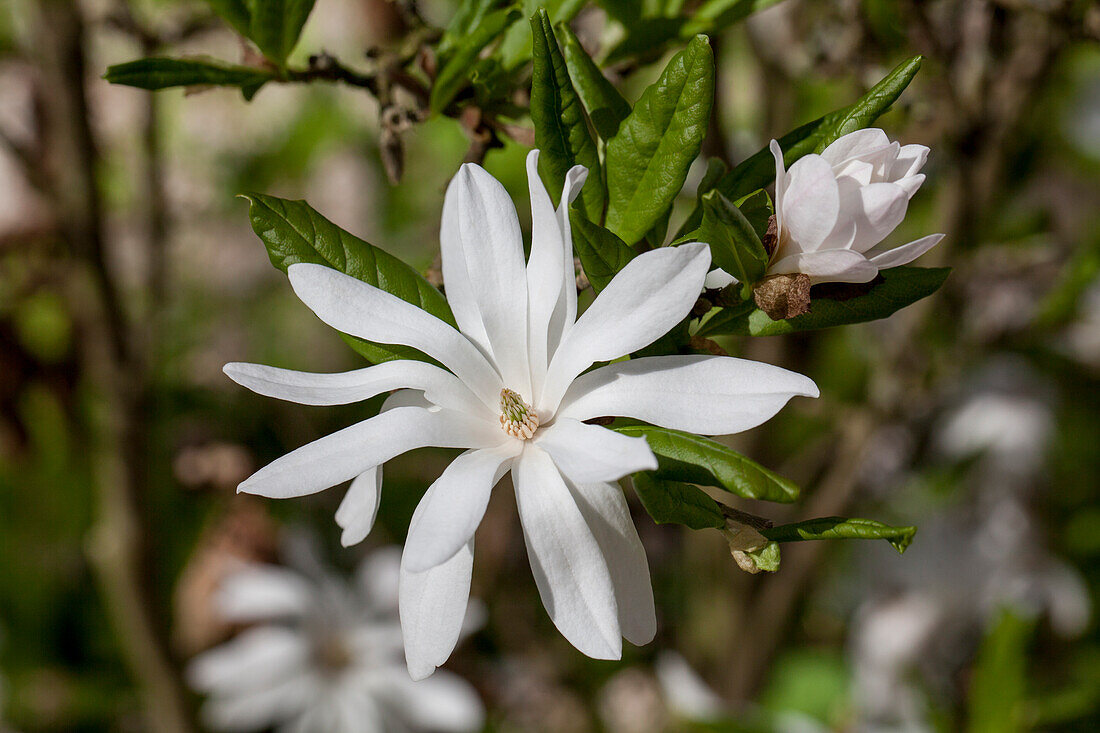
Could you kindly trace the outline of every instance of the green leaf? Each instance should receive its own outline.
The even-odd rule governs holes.
[[[227,22],[241,35],[246,37],[250,34],[251,14],[245,0],[206,0],[216,14]]]
[[[746,312],[739,310],[721,311],[703,323],[697,335],[736,334],[759,336],[767,336],[814,330],[886,318],[902,308],[934,293],[943,283],[950,272],[950,268],[922,268],[905,266],[880,271],[882,281],[874,284],[867,293],[845,300],[815,297],[812,290],[811,312],[786,320],[773,321],[763,311],[756,309]]]
[[[764,547],[754,551],[745,551],[745,554],[752,559],[757,567],[761,570],[769,572],[776,572],[779,570],[781,557],[780,548],[777,542],[772,541],[767,543]]]
[[[470,34],[474,28],[478,27],[485,15],[495,7],[501,4],[500,0],[460,0],[458,7],[436,46],[435,52],[440,68],[445,65],[454,51]]]
[[[870,519],[832,517],[825,517],[759,530],[768,539],[780,542],[833,539],[886,539],[900,554],[906,550],[917,531],[917,527],[893,527]]]
[[[657,524],[675,523],[682,524],[694,529],[721,528],[725,523],[725,518],[717,502],[697,487],[679,482],[661,480],[647,473],[635,473],[632,478],[634,488],[643,506]]]
[[[711,32],[723,29],[742,20],[752,14],[776,4],[780,0],[709,0],[701,5],[692,15],[691,21],[686,30],[694,33]]]
[[[653,475],[657,478],[682,481],[721,488],[742,497],[784,503],[795,502],[800,492],[798,486],[731,449],[711,439],[684,432],[646,425],[614,425],[613,430],[634,437],[644,437],[657,458],[659,465]]]
[[[826,123],[816,144],[814,152],[820,152],[839,137],[869,126],[897,100],[921,68],[922,56],[916,56],[901,63],[852,105]]]
[[[707,126],[714,93],[714,68],[712,51],[706,38],[698,35],[689,43],[688,47],[673,57],[656,82],[646,89],[614,138],[607,143],[606,164],[608,175],[609,203],[606,226],[629,244],[639,241],[667,211],[682,187],[691,164],[698,155]]]
[[[514,71],[532,59],[532,28],[530,24],[518,23],[509,29],[502,40],[499,48],[496,53],[503,67],[509,71]],[[563,24],[573,19],[584,4],[584,0],[522,0],[522,16],[529,18],[543,8],[554,25]]]
[[[628,262],[636,256],[635,250],[627,245],[610,231],[579,216],[571,216],[571,224],[574,250],[579,258],[584,271],[595,292],[599,293]]]
[[[214,85],[239,87],[246,100],[251,99],[264,83],[276,78],[272,72],[251,67],[227,65],[207,60],[152,57],[110,66],[104,76],[108,82],[153,90],[182,86]]]
[[[645,58],[652,58],[660,55],[666,45],[675,39],[680,38],[688,23],[688,19],[681,17],[645,17],[636,20],[628,26],[628,35],[610,51],[606,59],[608,63],[615,63],[635,55]]]
[[[745,284],[754,284],[764,276],[767,265],[767,254],[753,226],[737,206],[716,191],[712,191],[704,196],[704,212],[702,224],[693,237],[710,245],[713,263]]]
[[[500,36],[504,31],[521,17],[519,11],[511,8],[503,8],[485,15],[469,34],[459,41],[451,56],[440,69],[430,92],[429,106],[432,113],[437,114],[443,112],[470,80],[470,75],[482,50]]]
[[[539,162],[540,173],[554,199],[562,189],[568,170],[578,163],[589,169],[589,180],[581,190],[579,205],[589,220],[598,222],[602,218],[605,199],[604,181],[596,144],[589,130],[583,107],[571,81],[547,13],[540,9],[531,19],[534,42],[534,59],[530,111],[535,128],[536,146],[541,150]]]
[[[303,201],[293,201],[255,193],[243,196],[250,202],[250,220],[253,229],[263,242],[273,265],[284,272],[290,265],[303,262],[325,265],[386,291],[422,309],[453,326],[455,319],[445,298],[417,272],[399,259],[339,228]],[[404,346],[376,344],[344,334],[345,341],[369,360],[376,363],[399,358],[429,360],[418,351]]]
[[[566,24],[562,24],[557,27],[561,39],[564,56],[569,76],[587,111],[589,117],[599,136],[606,141],[614,137],[623,121],[628,117],[631,111],[631,106],[603,73],[584,49],[577,38]]]
[[[298,42],[303,27],[314,5],[314,0],[247,0],[250,13],[250,24],[248,36],[268,59],[283,67],[287,58]]]

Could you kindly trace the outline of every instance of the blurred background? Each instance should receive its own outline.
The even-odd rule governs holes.
[[[656,588],[659,637],[614,663],[588,660],[561,638],[538,602],[509,490],[498,489],[479,533],[473,595],[485,602],[486,620],[447,665],[472,683],[486,705],[488,730],[1070,731],[1100,729],[1100,644],[1095,609],[1100,569],[1100,6],[1066,0],[787,0],[715,35],[718,101],[703,152],[735,163],[787,130],[852,101],[903,58],[923,53],[924,69],[880,125],[895,139],[932,147],[927,179],[895,241],[945,231],[946,241],[916,264],[954,267],[943,290],[884,321],[791,337],[728,341],[729,352],[801,370],[819,382],[822,399],[796,401],[766,426],[733,438],[734,446],[805,487],[799,505],[742,507],[782,521],[842,513],[920,527],[911,549],[900,557],[883,541],[784,545],[781,571],[751,576],[738,570],[720,533],[655,525],[629,494]],[[436,255],[443,189],[471,146],[455,119],[436,118],[404,132],[404,174],[395,186],[386,179],[374,98],[351,86],[267,84],[249,104],[231,88],[154,94],[101,81],[106,66],[161,51],[241,60],[243,42],[201,2],[179,0],[7,0],[0,13],[0,731],[189,731],[202,698],[183,681],[186,661],[238,630],[218,615],[214,592],[236,561],[293,562],[290,538],[303,538],[332,573],[351,573],[371,547],[402,542],[413,507],[450,456],[422,450],[389,463],[378,524],[364,545],[342,549],[333,516],[341,491],[280,503],[235,495],[235,485],[256,468],[295,447],[360,419],[378,404],[319,409],[266,400],[233,385],[220,371],[227,361],[252,361],[311,371],[352,369],[363,362],[296,300],[249,226],[243,190],[304,199],[338,225],[428,271]],[[401,33],[400,15],[389,0],[318,0],[294,59],[325,49],[350,64]],[[525,147],[509,142],[483,159],[516,198],[526,227]],[[574,26],[594,51],[613,29],[595,8],[582,11]],[[616,69],[630,100],[657,74],[657,66]],[[443,26],[454,9],[445,0],[423,1],[421,14]]]

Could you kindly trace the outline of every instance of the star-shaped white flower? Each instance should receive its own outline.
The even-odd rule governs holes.
[[[908,264],[940,242],[944,234],[933,234],[893,248],[877,247],[905,218],[909,201],[926,178],[920,173],[930,150],[922,145],[891,142],[883,129],[860,129],[836,139],[819,154],[804,155],[786,171],[781,148],[776,140],[770,141],[776,167],[775,210],[778,242],[770,255],[766,275],[805,273],[813,284],[824,282],[869,282],[882,270]],[[718,269],[709,275],[707,287],[724,287],[735,279]]]
[[[439,362],[393,361],[343,374],[309,374],[256,365],[229,364],[227,375],[257,393],[308,404],[345,404],[396,389],[379,415],[297,449],[259,471],[240,485],[240,491],[278,498],[307,495],[355,478],[337,514],[347,544],[361,540],[370,529],[378,499],[381,463],[424,445],[466,449],[427,490],[411,520],[402,563],[401,616],[410,674],[421,679],[449,657],[457,638],[469,591],[475,534],[495,483],[510,470],[532,570],[545,606],[559,630],[577,649],[594,658],[619,659],[622,637],[641,645],[655,635],[655,613],[645,555],[616,479],[658,465],[646,442],[584,421],[618,415],[693,433],[727,434],[751,428],[770,418],[794,395],[818,396],[810,379],[774,366],[728,357],[700,356],[647,357],[609,364],[585,373],[593,364],[617,360],[650,344],[687,316],[700,293],[710,260],[708,247],[697,243],[653,250],[633,259],[578,318],[568,208],[587,175],[580,165],[570,171],[556,211],[537,174],[537,150],[527,159],[533,226],[531,253],[526,264],[517,214],[505,189],[480,166],[465,164],[449,186],[444,203],[441,236],[443,278],[458,330],[395,296],[326,267],[301,263],[288,268],[292,286],[303,302],[331,327],[367,340],[416,348]]]
[[[223,581],[216,598],[219,615],[229,622],[252,625],[229,642],[199,654],[187,668],[187,679],[195,689],[209,695],[201,711],[205,722],[211,729],[230,732],[260,731],[276,726],[279,732],[331,731],[335,733],[368,733],[394,730],[470,732],[482,729],[485,709],[472,686],[456,675],[442,671],[428,680],[412,681],[406,673],[397,614],[399,548],[378,549],[364,560],[353,585],[331,576],[314,577],[281,566],[246,564]]]

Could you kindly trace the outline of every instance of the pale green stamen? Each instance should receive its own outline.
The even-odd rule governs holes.
[[[505,388],[501,390],[500,399],[501,414],[499,419],[502,429],[508,434],[521,440],[530,439],[539,426],[539,418],[534,409],[517,393],[509,389]]]

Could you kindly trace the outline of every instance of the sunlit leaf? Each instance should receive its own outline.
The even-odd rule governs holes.
[[[885,539],[900,553],[904,553],[917,531],[917,527],[894,527],[869,519],[833,517],[824,517],[760,530],[763,535],[769,539],[778,542],[836,539]]]

